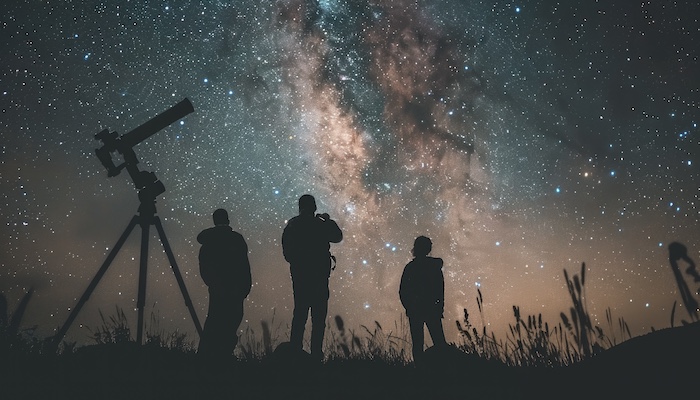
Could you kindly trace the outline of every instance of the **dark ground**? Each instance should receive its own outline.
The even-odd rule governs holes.
[[[541,399],[546,398],[569,399],[595,399],[698,398],[698,362],[700,354],[700,325],[696,324],[662,330],[628,340],[590,359],[568,367],[552,368],[509,367],[461,353],[432,356],[423,367],[386,365],[383,361],[361,360],[332,360],[322,364],[313,364],[302,358],[273,357],[260,361],[243,361],[229,360],[219,365],[179,351],[131,344],[87,346],[73,354],[58,356],[7,356],[2,362],[0,378],[0,399],[331,399]]]

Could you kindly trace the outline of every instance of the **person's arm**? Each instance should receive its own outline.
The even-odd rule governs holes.
[[[289,224],[284,228],[282,236],[281,241],[284,259],[291,264],[293,261],[293,251],[295,246],[291,243],[293,239],[292,240],[292,235],[290,226]]]
[[[399,293],[400,300],[403,306],[407,311],[412,308],[411,299],[412,292],[411,283],[411,275],[408,264],[404,269],[400,282]]]
[[[215,240],[216,236],[217,236],[216,231],[214,227],[210,227],[203,230],[198,234],[196,240],[197,238],[198,243],[203,244]]]
[[[444,275],[441,269],[440,268],[439,275],[439,301],[440,307],[439,309],[441,318],[444,312],[445,294],[445,290]]]
[[[249,259],[248,254],[249,249],[245,240],[242,236],[241,238],[242,242],[243,254],[243,280],[244,278],[243,287],[244,298],[248,296],[251,290],[252,286],[252,281],[251,268]]]
[[[324,222],[326,229],[328,241],[332,243],[338,243],[342,241],[343,235],[342,231],[338,225],[334,220],[330,218],[328,214],[321,214],[322,219]]]
[[[199,262],[199,266],[200,276],[206,285],[210,287],[213,282],[211,275],[211,268],[212,260],[209,251],[211,251],[203,246],[200,249],[198,257]]]
[[[443,260],[439,258],[434,258],[428,275],[429,279],[431,300],[428,300],[432,303],[430,306],[433,311],[441,316],[444,314],[444,276],[442,270]]]

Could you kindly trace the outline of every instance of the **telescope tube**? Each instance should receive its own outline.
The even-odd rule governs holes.
[[[129,132],[121,136],[120,141],[122,147],[130,148],[141,142],[157,132],[161,130],[194,111],[194,107],[188,98],[185,99]]]

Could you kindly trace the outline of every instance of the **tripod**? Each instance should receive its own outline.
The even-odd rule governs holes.
[[[87,301],[134,228],[139,225],[142,231],[141,240],[139,277],[137,307],[138,311],[137,334],[137,343],[143,344],[143,331],[147,273],[149,239],[150,225],[155,226],[171,267],[190,313],[198,333],[201,337],[202,328],[198,319],[192,302],[189,296],[183,279],[170,246],[160,219],[155,213],[155,201],[151,199],[150,203],[142,201],[138,214],[133,216],[129,224],[116,243],[97,272],[66,321],[55,337],[54,345],[57,347],[81,309]]]

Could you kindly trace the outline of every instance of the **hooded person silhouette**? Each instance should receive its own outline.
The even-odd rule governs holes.
[[[441,321],[444,310],[444,277],[442,271],[443,259],[428,256],[432,249],[432,242],[428,237],[420,236],[415,239],[412,251],[414,258],[405,267],[401,279],[399,291],[400,300],[406,311],[409,322],[412,341],[412,352],[415,365],[420,363],[423,354],[424,340],[424,324],[428,328],[435,347],[440,348],[447,346]]]
[[[208,287],[209,295],[209,304],[207,317],[201,337],[198,349],[198,353],[205,356],[224,357],[232,354],[238,341],[237,331],[244,315],[243,304],[251,289],[252,284],[250,263],[248,257],[248,246],[242,235],[231,228],[227,211],[223,209],[217,209],[213,214],[213,221],[215,226],[204,230],[196,237],[201,246],[199,254],[200,275]]]

